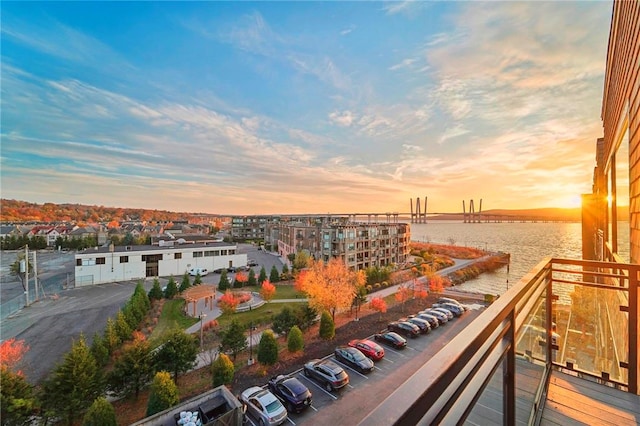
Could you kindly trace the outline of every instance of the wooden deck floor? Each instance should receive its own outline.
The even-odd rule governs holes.
[[[640,425],[640,396],[618,390],[583,379],[556,371],[552,371],[546,400],[542,415],[541,425],[613,425],[617,426]]]

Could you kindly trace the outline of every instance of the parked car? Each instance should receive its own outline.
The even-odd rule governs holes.
[[[248,259],[247,264],[247,266],[251,267],[254,266],[258,266],[258,262],[256,260],[252,259]]]
[[[230,266],[232,267],[228,267],[227,270],[228,273],[233,273],[237,272],[238,268],[236,267]]]
[[[282,424],[286,421],[288,416],[287,411],[282,404],[270,391],[257,386],[253,386],[243,391],[240,397],[241,402],[247,407],[247,412],[255,418],[261,426],[274,426]]]
[[[369,373],[374,370],[374,365],[373,361],[365,356],[362,352],[355,348],[347,346],[340,346],[335,349],[334,354],[337,360],[352,367],[362,373]]]
[[[304,364],[303,371],[305,376],[313,378],[323,384],[327,391],[331,391],[339,389],[345,386],[349,383],[349,377],[342,367],[330,360],[324,360],[314,359]]]
[[[391,346],[397,349],[401,349],[406,347],[407,342],[405,338],[394,332],[389,331],[381,333],[374,335],[374,340]]]
[[[437,308],[441,308],[446,309],[453,313],[453,315],[457,317],[461,316],[464,312],[464,308],[456,304],[448,303],[434,303],[431,307]]]
[[[395,332],[401,335],[406,336],[413,338],[418,337],[421,333],[419,327],[411,323],[402,321],[396,321],[388,324],[386,328],[390,331]]]
[[[312,402],[312,395],[308,388],[301,382],[297,378],[284,375],[279,375],[268,380],[268,388],[285,406],[288,412],[293,412],[298,413],[309,407]]]
[[[444,297],[440,297],[437,299],[437,303],[450,303],[455,304],[459,306],[465,310],[468,310],[466,306],[461,303],[457,300],[452,298]]]
[[[409,318],[415,317],[418,318],[428,321],[432,330],[439,327],[440,323],[439,319],[435,316],[425,312],[420,312],[416,315],[409,315]]]
[[[368,357],[374,361],[380,361],[384,356],[384,350],[381,346],[374,342],[365,338],[364,340],[351,340],[348,345],[357,349],[361,351],[364,355]]]
[[[217,269],[216,269],[212,272],[219,274],[220,274],[227,268],[219,268]]]
[[[453,312],[445,308],[439,307],[431,307],[433,308],[429,308],[433,311],[438,311],[446,315],[448,319],[448,320],[452,320],[454,317],[454,316]]]
[[[411,318],[400,318],[399,321],[402,322],[408,322],[415,325],[416,326],[420,329],[420,333],[422,334],[426,334],[430,332],[431,331],[431,327],[428,321],[424,319],[423,319],[415,317]]]
[[[195,267],[197,268],[192,268],[189,270],[189,274],[192,276],[201,275],[199,276],[204,276],[208,274],[210,272],[205,268],[201,268]]]
[[[420,311],[420,313],[425,313],[434,316],[438,319],[439,324],[442,325],[448,322],[448,317],[445,313],[437,311],[431,308]]]

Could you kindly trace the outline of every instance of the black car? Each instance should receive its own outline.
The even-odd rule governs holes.
[[[304,364],[303,370],[305,377],[311,377],[324,384],[326,390],[329,391],[335,390],[346,386],[349,382],[349,377],[342,367],[330,360],[324,360],[314,359]]]
[[[394,332],[383,332],[385,333],[375,334],[374,336],[374,340],[391,346],[397,349],[401,349],[405,347],[407,342],[405,338]]]
[[[362,373],[368,373],[374,370],[374,364],[372,360],[368,358],[359,350],[355,348],[347,346],[340,346],[335,349],[334,354],[337,360],[354,368]]]
[[[312,395],[308,388],[296,378],[294,377],[283,375],[278,375],[278,376],[271,378],[268,383],[268,388],[285,406],[288,412],[293,412],[298,413],[309,407],[312,402]]]
[[[423,312],[416,315],[412,315],[408,317],[412,318],[414,317],[419,318],[428,321],[432,330],[436,328],[440,325],[438,318],[430,314],[426,313]]]
[[[404,322],[408,322],[413,324],[417,326],[422,334],[426,334],[430,332],[431,331],[431,327],[428,320],[423,319],[414,317],[412,318],[403,318],[399,319],[399,321]]]
[[[402,321],[395,321],[397,322],[392,322],[388,324],[387,329],[390,331],[395,332],[402,335],[414,338],[420,335],[420,329],[415,325],[411,323]]]

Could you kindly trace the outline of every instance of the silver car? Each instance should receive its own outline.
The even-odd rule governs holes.
[[[260,426],[274,426],[279,425],[286,421],[288,416],[287,411],[282,404],[270,391],[257,386],[249,388],[242,392],[240,399],[245,406],[249,414],[256,419]]]

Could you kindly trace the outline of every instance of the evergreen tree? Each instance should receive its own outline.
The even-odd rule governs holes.
[[[146,292],[142,281],[138,281],[136,285],[132,299],[134,299],[136,306],[144,312],[142,316],[144,317],[151,307],[151,303],[148,296]]]
[[[289,332],[287,340],[287,346],[289,351],[293,353],[302,350],[304,346],[303,333],[297,325],[294,325]]]
[[[121,342],[128,340],[131,336],[132,330],[122,310],[118,312],[115,323],[116,332]]]
[[[45,412],[64,419],[67,424],[73,424],[77,417],[83,413],[95,399],[103,393],[104,389],[101,372],[82,335],[74,342],[70,351],[65,356],[63,362],[56,367],[43,383],[41,400]]]
[[[4,365],[0,367],[0,420],[2,425],[23,425],[30,424],[29,419],[33,415],[37,405],[37,401],[32,387],[21,374],[11,371],[8,367]]]
[[[259,285],[263,285],[262,284],[267,278],[266,270],[265,270],[264,266],[262,266],[257,280]],[[272,269],[275,268],[275,265],[274,265]],[[276,270],[276,275],[277,273],[277,268]],[[273,280],[272,283],[274,283]]]
[[[193,285],[198,285],[202,284],[202,278],[199,272],[198,272],[195,277],[194,280]]]
[[[272,331],[270,330],[265,330],[262,334],[258,347],[258,351],[257,356],[258,362],[264,365],[272,365],[276,363],[278,358],[278,347],[276,339]]]
[[[290,330],[293,326],[297,324],[297,320],[296,316],[292,310],[289,306],[284,306],[279,314],[275,315],[273,318],[273,322],[272,326],[274,331],[280,335],[284,335],[288,334]]]
[[[81,426],[117,426],[115,410],[111,403],[104,397],[98,397],[94,401],[85,415]]]
[[[218,286],[218,291],[223,292],[231,288],[231,284],[229,280],[227,274],[227,272],[224,268],[221,273],[220,280]]]
[[[274,264],[271,269],[269,278],[270,282],[275,283],[280,281],[280,274],[277,268]],[[284,270],[283,268],[283,272],[284,274]]]
[[[157,413],[165,410],[179,403],[179,394],[177,386],[171,378],[171,375],[165,371],[161,371],[155,374],[152,384],[147,409],[146,416],[150,416]]]
[[[306,330],[312,326],[317,321],[318,313],[316,309],[307,304],[304,305],[299,307],[298,308],[295,313],[296,319],[296,323],[300,328],[302,330]]]
[[[100,368],[106,366],[109,360],[109,349],[104,338],[97,332],[96,332],[93,337],[91,346],[90,350]]]
[[[180,329],[173,329],[166,333],[163,338],[163,342],[155,357],[156,369],[172,372],[174,382],[177,382],[179,373],[185,372],[194,367],[199,348],[197,340],[191,335]]]
[[[235,371],[235,368],[233,363],[225,353],[220,353],[217,358],[212,364],[213,388],[221,385],[229,385],[232,383]]]
[[[148,294],[148,298],[151,300],[158,300],[162,299],[164,295],[161,288],[158,278],[154,278],[153,285],[151,289]]]
[[[164,291],[164,297],[167,299],[171,299],[178,294],[178,289],[175,280],[173,276],[170,276],[169,280],[166,287]]]
[[[248,276],[247,286],[257,286],[258,283],[256,279],[255,271],[252,269],[250,269]]]
[[[189,274],[185,272],[182,278],[182,280],[178,290],[179,293],[181,293],[188,289],[191,285],[190,281]]]
[[[121,341],[118,334],[115,321],[111,318],[108,318],[105,328],[104,335],[104,341],[110,355],[113,353],[120,343]]]
[[[286,278],[283,279],[285,279],[289,278],[290,274],[289,268],[287,264],[285,263],[282,268],[282,272],[281,275]]]
[[[231,353],[234,361],[236,360],[237,354],[247,348],[247,340],[244,333],[245,329],[237,320],[233,320],[227,328],[221,332],[220,351],[222,353]]]
[[[141,333],[135,332],[133,341],[125,345],[108,376],[108,388],[118,396],[127,397],[132,395],[137,399],[140,391],[152,378],[154,370],[154,365],[151,353],[151,346]]]
[[[334,338],[335,334],[335,325],[333,319],[331,315],[328,311],[323,311],[321,315],[319,331],[319,335],[322,339],[326,340],[330,340]]]

